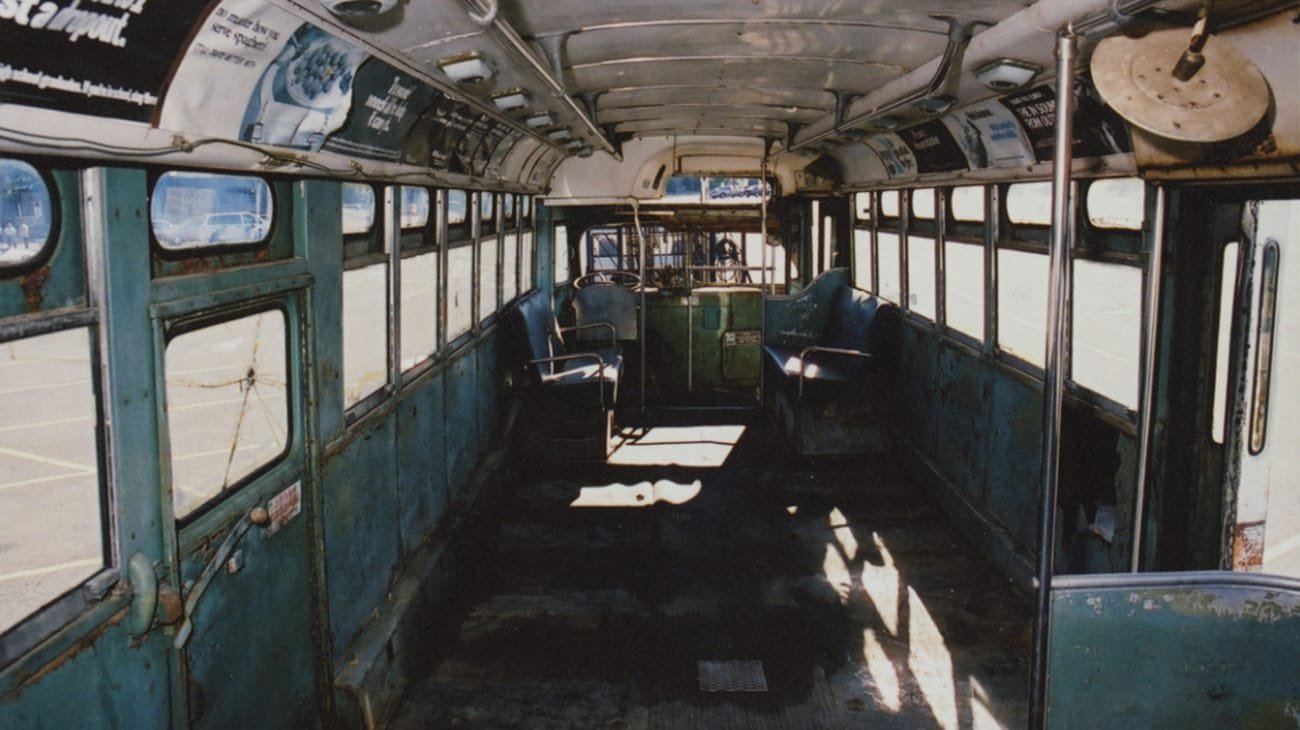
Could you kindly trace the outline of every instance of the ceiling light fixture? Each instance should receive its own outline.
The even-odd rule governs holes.
[[[1029,62],[1006,58],[1000,58],[987,63],[975,70],[975,78],[988,87],[996,91],[1007,91],[1027,84],[1043,70],[1040,66]]]
[[[552,140],[557,141],[562,141],[570,138],[571,134],[570,130],[567,128],[559,128],[548,133],[548,137]]]
[[[553,116],[548,112],[543,112],[529,116],[526,120],[527,126],[534,128],[542,128],[551,126],[554,120]]]
[[[438,60],[437,66],[454,81],[461,84],[469,84],[481,82],[490,79],[495,75],[495,71],[490,63],[476,52],[470,52]]]
[[[531,100],[531,95],[526,91],[521,89],[515,88],[493,96],[493,101],[500,110],[504,112],[508,112],[524,108]]]
[[[953,107],[957,101],[956,97],[945,95],[936,95],[922,98],[918,100],[914,103],[914,107],[920,111],[931,114],[943,114]]]

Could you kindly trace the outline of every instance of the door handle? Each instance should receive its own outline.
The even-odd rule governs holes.
[[[184,618],[174,640],[174,647],[179,650],[183,648],[192,634],[194,613],[204,592],[237,545],[253,526],[264,526],[270,522],[269,514],[265,508],[259,506],[253,508],[238,521],[205,566],[186,596],[184,604]]]

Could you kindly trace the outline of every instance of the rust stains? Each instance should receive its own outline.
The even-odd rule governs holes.
[[[1255,521],[1235,524],[1233,534],[1232,549],[1233,571],[1258,571],[1262,568],[1265,542],[1265,521]]]
[[[50,274],[50,269],[48,265],[32,271],[22,278],[22,287],[29,312],[38,312],[42,307],[44,288]]]
[[[43,666],[30,676],[22,680],[7,694],[0,698],[0,702],[8,702],[17,697],[24,689],[37,683],[43,678],[69,662],[85,650],[92,648],[103,635],[111,628],[121,623],[130,611],[129,607],[123,609],[79,639],[52,660]]]

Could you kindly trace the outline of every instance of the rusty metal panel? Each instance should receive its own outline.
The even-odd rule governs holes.
[[[447,509],[449,501],[447,486],[444,417],[444,376],[440,373],[423,382],[416,390],[406,393],[398,414],[398,434],[397,451],[399,524],[403,551],[408,554],[416,549],[426,534],[432,530]]]
[[[989,395],[986,405],[988,451],[986,473],[998,477],[989,481],[985,506],[987,514],[1007,529],[1020,546],[1030,549],[1037,544],[1037,527],[1034,510],[1026,507],[1038,503],[1041,466],[1040,443],[1041,439],[1042,397],[1038,387],[1001,371],[990,380]]]
[[[355,439],[326,462],[323,469],[325,554],[331,637],[337,658],[387,592],[392,572],[399,559],[398,501],[396,488],[395,419],[387,418],[374,425],[370,431]]]
[[[1054,583],[1051,610],[1047,727],[1062,730],[1073,728],[1293,728],[1300,725],[1300,673],[1296,667],[1300,649],[1300,581],[1225,573],[1182,573],[1058,578]]]
[[[813,280],[806,289],[796,294],[785,296],[766,297],[764,301],[766,336],[765,344],[784,344],[789,345],[810,344],[823,329],[833,296],[840,286],[850,286],[849,273],[844,267],[826,271]]]
[[[936,447],[933,460],[942,465],[949,479],[974,503],[984,503],[987,497],[987,407],[986,396],[991,369],[981,363],[978,354],[951,344],[939,347],[934,407],[927,409],[937,421],[934,428]]]

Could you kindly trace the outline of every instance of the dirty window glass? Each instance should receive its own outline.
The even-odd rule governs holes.
[[[898,190],[881,191],[879,201],[881,217],[894,218],[900,216],[900,194]]]
[[[520,293],[526,293],[532,290],[535,284],[535,272],[534,268],[535,250],[535,238],[532,230],[521,233],[520,250]]]
[[[872,286],[871,277],[871,231],[859,228],[853,230],[853,280],[856,287],[865,290],[871,290]]]
[[[183,518],[261,468],[275,461],[286,451],[289,439],[288,374],[285,316],[281,310],[268,310],[176,335],[167,345],[165,355],[166,408],[170,448],[171,484],[176,518]]]
[[[1142,307],[1142,271],[1139,267],[1080,259],[1073,261],[1073,304],[1071,375],[1074,382],[1129,408],[1135,408],[1137,404]]]
[[[0,343],[0,445],[0,579],[0,634],[99,571],[105,564],[98,449],[96,434],[98,419],[92,379],[91,330],[82,328]]]
[[[440,252],[436,250],[402,258],[400,266],[401,284],[401,368],[405,370],[426,359],[435,352],[437,340],[438,263]]]
[[[867,192],[858,192],[853,195],[855,220],[860,221],[869,221],[871,218],[872,207],[871,206],[871,193]]]
[[[984,334],[984,250],[981,245],[950,241],[945,243],[945,319],[947,326],[982,341]]]
[[[901,286],[899,237],[896,233],[880,231],[877,238],[879,277],[879,296],[896,303],[900,302],[901,294]]]
[[[429,192],[426,188],[403,186],[400,188],[401,202],[401,212],[400,225],[402,229],[423,228],[428,223],[430,206],[429,201]]]
[[[483,240],[480,244],[480,260],[479,267],[480,279],[478,292],[479,296],[479,319],[483,320],[494,314],[497,308],[498,294],[497,276],[498,272],[498,251],[499,239],[494,236]]]
[[[1046,324],[1048,271],[1048,259],[1046,255],[1001,248],[997,253],[998,346],[1004,351],[1041,367],[1044,361]]]
[[[446,296],[448,341],[470,330],[473,324],[472,304],[473,288],[473,261],[474,247],[469,244],[450,249],[448,253],[448,291]]]
[[[950,205],[954,219],[963,222],[984,222],[984,188],[980,186],[964,186],[952,189],[950,196]]]
[[[468,202],[467,193],[462,190],[448,190],[446,198],[447,200],[447,221],[449,226],[463,226],[467,221]]]
[[[488,235],[497,231],[496,208],[496,198],[495,194],[487,192],[479,192],[478,197],[479,203],[480,235]]]
[[[150,219],[154,237],[165,250],[182,250],[218,246],[248,244],[264,241],[270,234],[273,204],[269,185],[261,178],[190,172],[166,172],[157,180],[151,196]]]
[[[25,162],[0,158],[0,269],[11,266],[18,266],[38,257],[49,241],[52,227],[53,210],[50,192],[45,181],[33,167]]]
[[[508,230],[517,227],[516,210],[516,195],[507,193],[502,196],[503,227]]]
[[[1007,190],[1005,198],[1006,209],[1009,220],[1015,224],[1038,225],[1049,225],[1051,221],[1051,182],[1046,182],[1013,184]]]
[[[917,236],[909,236],[907,240],[908,252],[908,308],[910,312],[921,315],[931,320],[935,317],[936,307],[935,242],[932,238]]]
[[[388,383],[388,287],[387,278],[388,266],[386,262],[343,271],[343,348],[344,407],[348,408],[361,401]]]
[[[1133,230],[1141,230],[1144,220],[1145,188],[1143,181],[1137,178],[1099,179],[1088,186],[1086,198],[1086,207],[1090,224],[1099,228]]]
[[[933,188],[920,188],[912,191],[911,196],[911,202],[912,214],[915,219],[922,220],[933,220],[935,217],[935,211],[936,201],[935,192]]]
[[[373,228],[375,217],[375,197],[374,190],[370,185],[359,183],[342,183],[342,233],[346,235],[367,233]]]
[[[502,285],[501,302],[506,303],[514,299],[519,292],[519,252],[520,236],[517,232],[503,233],[502,252]]]
[[[553,229],[553,239],[554,267],[553,271],[554,283],[558,285],[567,283],[571,278],[568,244],[568,237],[567,226],[563,224],[556,224]]]

